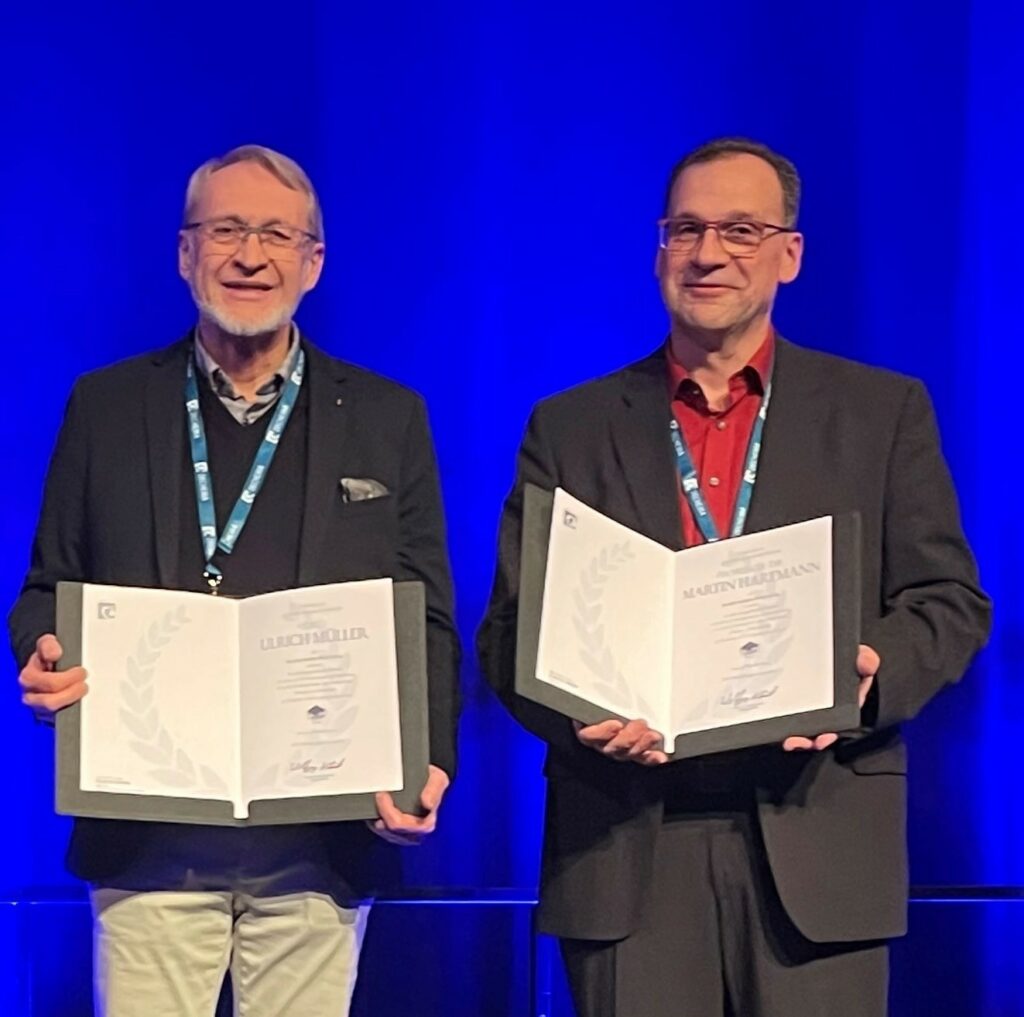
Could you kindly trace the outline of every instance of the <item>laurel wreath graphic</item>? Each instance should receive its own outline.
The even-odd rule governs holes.
[[[573,593],[575,607],[573,622],[580,644],[579,657],[596,679],[592,686],[592,690],[603,696],[624,715],[635,716],[637,709],[650,717],[650,707],[639,697],[634,697],[605,639],[604,604],[608,580],[621,568],[636,557],[628,541],[604,547],[580,573],[579,582]]]
[[[185,607],[181,606],[153,622],[139,640],[135,653],[126,660],[126,677],[120,684],[123,706],[119,714],[123,723],[135,738],[128,744],[136,754],[151,765],[150,776],[171,787],[180,788],[202,787],[214,791],[227,793],[228,789],[224,780],[208,766],[194,763],[187,753],[179,747],[170,731],[163,725],[155,698],[154,673],[161,655],[171,641],[190,620]]]

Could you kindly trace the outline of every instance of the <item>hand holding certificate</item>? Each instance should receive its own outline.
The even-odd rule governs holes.
[[[553,496],[527,489],[516,691],[590,726],[614,717],[624,722],[639,717],[664,736],[666,755],[679,758],[855,727],[859,722],[856,671],[859,592],[856,519],[822,518],[674,552],[602,515],[560,489]],[[660,747],[639,741],[645,732],[608,732],[626,751],[656,752]]]
[[[234,824],[314,821],[376,817],[375,793],[392,793],[403,810],[415,812],[427,770],[424,622],[422,587],[383,579],[285,591],[237,600],[186,592],[63,583],[58,593],[58,632],[67,652],[61,666],[84,665],[90,676],[90,696],[58,716],[58,810],[75,814]]]

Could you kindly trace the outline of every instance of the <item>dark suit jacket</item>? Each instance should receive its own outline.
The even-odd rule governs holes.
[[[875,647],[883,662],[859,732],[831,752],[788,754],[774,746],[747,756],[759,770],[758,808],[765,850],[783,905],[804,936],[816,941],[850,941],[894,936],[905,930],[908,879],[905,840],[906,757],[898,726],[915,715],[943,686],[959,679],[988,633],[990,609],[960,527],[956,499],[941,451],[929,401],[921,382],[780,342],[758,478],[746,529],[751,532],[828,514],[857,510],[863,523],[863,642]],[[671,548],[682,546],[676,474],[668,427],[671,416],[664,355],[661,351],[624,369],[541,402],[534,410],[521,449],[516,483],[503,511],[495,589],[477,641],[483,669],[500,697],[527,728],[548,742],[548,790],[539,917],[542,930],[564,937],[606,940],[621,939],[637,927],[644,906],[663,809],[659,781],[684,777],[692,762],[672,763],[662,771],[611,761],[578,744],[567,719],[514,695],[514,667],[523,484],[564,489],[608,515]]]
[[[420,580],[426,587],[431,760],[450,774],[454,774],[460,650],[452,618],[452,592],[436,463],[423,400],[413,392],[368,371],[330,357],[303,339],[308,361],[308,461],[298,571],[301,586],[377,577]],[[29,572],[9,619],[12,644],[20,667],[26,662],[39,635],[54,631],[54,589],[60,579],[180,589],[179,541],[199,539],[179,518],[183,464],[187,456],[184,385],[188,340],[155,353],[140,356],[81,377],[73,390],[50,467]],[[116,875],[153,824],[78,820],[68,858],[72,871],[85,879]],[[388,849],[359,822],[325,827],[339,869],[357,894],[394,877]],[[342,501],[340,477],[374,478],[387,486],[388,496],[349,503]]]

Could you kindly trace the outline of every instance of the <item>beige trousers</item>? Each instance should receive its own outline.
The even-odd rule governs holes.
[[[356,980],[358,960],[369,907],[343,908],[327,894],[306,891],[265,897],[225,891],[137,891],[99,887],[90,891],[94,918],[94,962],[97,1017],[213,1017],[224,975],[230,967],[236,1017],[347,1017]]]

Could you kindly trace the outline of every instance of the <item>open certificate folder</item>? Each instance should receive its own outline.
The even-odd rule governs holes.
[[[291,590],[237,600],[200,593],[82,584],[61,584],[58,594],[58,635],[66,650],[62,666],[82,663],[88,671],[89,694],[76,706],[58,715],[58,810],[73,814],[232,824],[313,821],[374,817],[373,794],[384,790],[417,797],[427,773],[423,587],[380,579]]]
[[[599,513],[559,488],[552,495],[533,488],[526,491],[517,692],[588,724],[609,718],[642,718],[665,736],[665,752],[678,758],[858,726],[856,661],[859,620],[859,534],[856,517],[824,517],[675,552]]]

